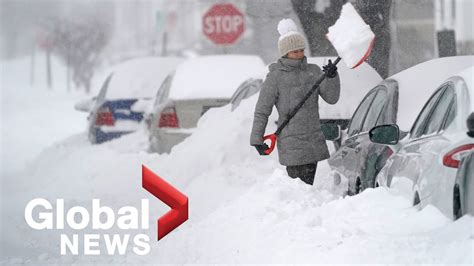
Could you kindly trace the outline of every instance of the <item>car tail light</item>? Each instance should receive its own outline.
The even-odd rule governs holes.
[[[448,166],[446,167],[458,168],[459,166],[460,160],[463,154],[470,152],[470,150],[474,149],[474,144],[468,144],[461,146],[454,149],[447,153],[443,158],[443,165]]]
[[[160,115],[158,126],[158,127],[162,128],[160,127],[178,128],[179,126],[178,120],[175,108],[173,107],[168,107],[164,108]]]
[[[107,107],[102,107],[98,110],[95,124],[98,125],[103,125],[112,126],[114,125],[114,121],[113,114],[109,108]]]

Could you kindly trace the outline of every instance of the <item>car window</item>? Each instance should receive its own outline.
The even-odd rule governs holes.
[[[245,98],[248,98],[253,95],[259,92],[261,87],[263,83],[262,80],[254,80],[256,81],[252,82],[252,86],[251,87],[248,91]]]
[[[373,90],[370,94],[368,94],[360,104],[353,116],[350,123],[348,130],[348,135],[351,136],[361,132],[361,128],[364,121],[365,116],[369,107],[377,92],[377,90]]]
[[[454,92],[452,88],[448,87],[442,95],[430,116],[430,117],[427,123],[423,134],[426,135],[432,134],[438,132],[441,128],[442,125],[454,99]]]
[[[155,106],[156,105],[163,103],[167,97],[168,93],[169,93],[169,89],[171,85],[173,77],[172,73],[171,75],[168,75],[163,82],[158,90],[156,98]]]
[[[456,97],[454,97],[449,109],[449,113],[448,113],[445,121],[441,129],[446,129],[451,124],[454,119],[456,115],[457,111]]]
[[[239,106],[241,101],[250,97],[259,92],[263,82],[260,80],[254,80],[252,79],[251,81],[247,81],[240,86],[239,87],[232,97],[230,101],[230,102],[232,106],[231,110],[235,109]]]
[[[385,120],[386,116],[386,114],[388,107],[387,109],[388,104],[388,101],[386,101],[377,119],[375,126],[386,124],[386,118]]]
[[[379,117],[384,106],[386,102],[387,96],[387,91],[383,89],[379,89],[377,94],[372,102],[366,117],[365,120],[364,124],[362,128],[362,132],[368,131],[376,125],[376,122]]]
[[[97,102],[101,102],[104,99],[107,92],[108,87],[111,79],[113,77],[113,73],[111,73],[106,79],[103,84],[99,93],[97,97]]]
[[[231,101],[233,103],[238,103],[245,97],[247,92],[248,92],[249,87],[244,87],[242,88],[238,91],[236,95]]]
[[[423,135],[424,133],[426,123],[433,108],[435,106],[446,87],[442,87],[437,91],[435,93],[424,106],[413,126],[411,131],[410,138],[417,138]]]

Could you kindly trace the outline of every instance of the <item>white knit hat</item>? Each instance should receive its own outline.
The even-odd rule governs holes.
[[[306,48],[305,39],[302,34],[298,32],[296,25],[292,19],[282,19],[278,25],[278,32],[280,33],[280,37],[278,42],[278,46],[280,57],[285,56],[289,52]]]

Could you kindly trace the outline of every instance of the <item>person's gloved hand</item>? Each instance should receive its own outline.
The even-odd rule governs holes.
[[[264,143],[260,145],[253,145],[256,149],[260,155],[264,156],[269,155],[265,153],[265,149],[266,150],[269,148],[267,144]]]
[[[323,66],[323,70],[328,78],[332,78],[336,77],[338,73],[337,72],[337,66],[334,64],[333,64],[331,60],[329,60],[327,65]]]

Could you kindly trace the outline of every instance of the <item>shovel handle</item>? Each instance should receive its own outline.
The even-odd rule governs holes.
[[[274,150],[276,143],[277,139],[277,135],[275,134],[269,134],[271,135],[264,136],[263,140],[265,143],[265,140],[270,140],[271,142],[268,149],[266,151],[265,149],[265,154],[269,155]]]

